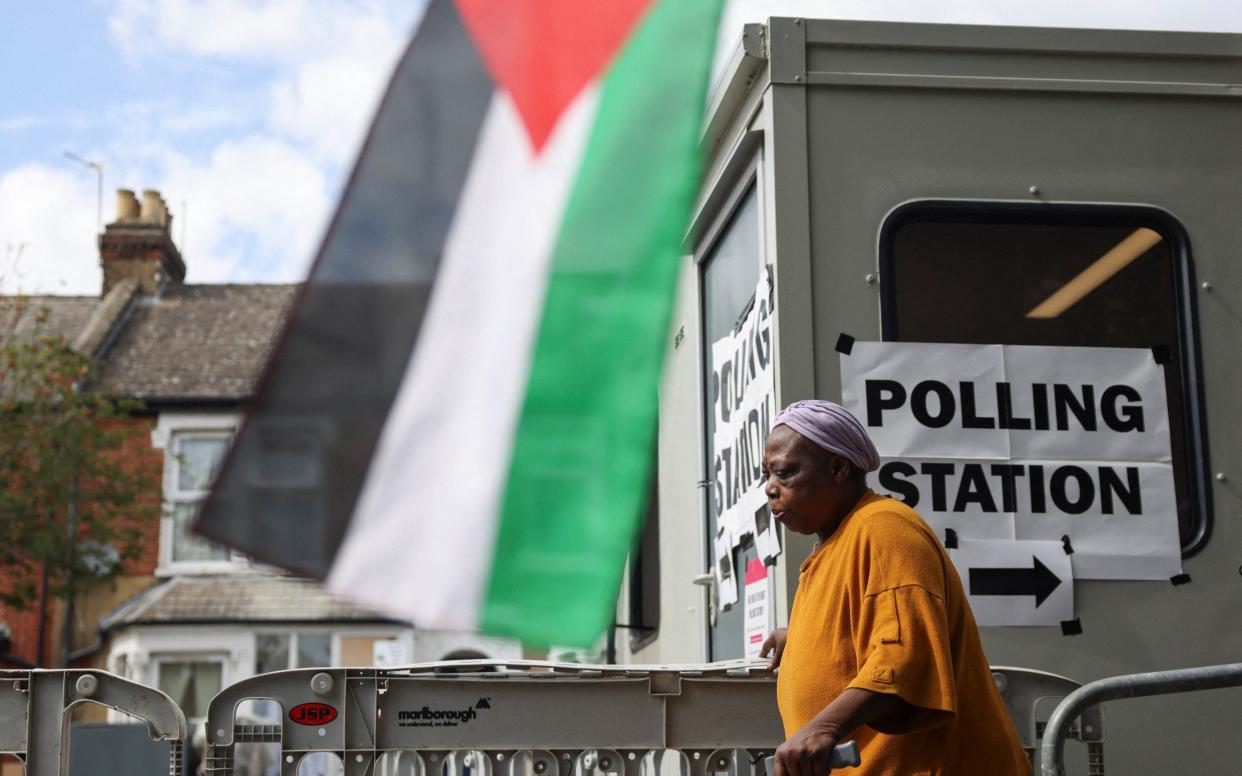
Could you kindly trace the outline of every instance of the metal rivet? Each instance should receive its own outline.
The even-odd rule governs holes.
[[[356,754],[355,759],[355,761],[359,763],[363,762],[364,758],[364,754]]]
[[[801,75],[795,75],[794,77],[794,81],[797,82],[802,82],[803,80],[803,76]]]
[[[218,729],[216,732],[217,737],[222,738],[225,736],[225,730],[223,729]]]
[[[1223,482],[1227,480],[1227,475],[1223,472],[1219,472],[1215,474],[1215,479],[1219,482]]]
[[[794,20],[795,27],[796,26],[801,26],[803,22],[802,18],[798,18]]]
[[[627,754],[628,758],[628,759],[632,761],[632,760],[636,759],[636,755],[633,751]]]
[[[547,769],[547,765],[544,761],[539,761],[534,764],[534,769],[535,773],[540,774],[544,773]]]
[[[320,672],[313,675],[310,681],[310,686],[313,692],[320,695],[326,695],[332,690],[333,684],[333,679],[331,675],[325,672]]]
[[[495,756],[498,762],[502,762],[506,759],[504,753],[499,753]]]
[[[434,762],[439,760],[439,755],[435,753],[431,754],[430,759]]]
[[[321,738],[322,737],[326,736],[326,729],[322,727],[318,729],[318,734]]]
[[[699,752],[694,752],[693,755],[693,759],[697,760],[701,758],[701,753]]]
[[[878,275],[875,273],[867,273],[865,276],[865,282],[870,285],[874,285],[878,280]]]
[[[285,759],[286,763],[293,763],[295,759],[293,755],[286,755]]]
[[[564,753],[562,756],[562,758],[566,760],[570,759],[570,755],[568,753]]]
[[[612,764],[610,758],[602,758],[599,763],[599,768],[606,771],[611,769]]]
[[[1028,188],[1029,193],[1033,196],[1038,196],[1041,192],[1040,186],[1033,185]]]
[[[1210,282],[1204,280],[1201,284],[1201,289],[1206,292],[1207,291],[1211,291],[1212,289]]]
[[[462,759],[462,766],[469,768],[473,768],[475,763],[475,758],[473,753],[469,753]]]
[[[88,674],[84,674],[77,679],[75,686],[77,693],[83,696],[92,696],[98,688],[98,680],[94,675]]]
[[[727,767],[727,760],[723,757],[718,759],[716,764],[718,768],[723,769]]]

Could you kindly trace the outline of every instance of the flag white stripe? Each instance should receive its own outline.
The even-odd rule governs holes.
[[[452,226],[419,340],[382,434],[354,515],[328,581],[330,588],[394,616],[450,628],[474,629],[489,575],[502,497],[547,285],[548,269],[563,213],[597,109],[598,87],[592,84],[570,106],[540,155],[535,157],[518,114],[508,96],[498,92],[488,112]]]

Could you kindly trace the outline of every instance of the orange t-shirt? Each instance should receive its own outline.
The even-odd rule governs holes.
[[[848,772],[860,776],[1024,776],[1032,770],[995,685],[958,575],[933,532],[913,510],[898,501],[868,492],[828,539],[816,548],[802,566],[777,683],[778,705],[788,738],[848,687],[898,695],[908,703],[931,712],[911,720],[876,724],[888,734],[864,725],[847,736],[861,746],[862,767]]]

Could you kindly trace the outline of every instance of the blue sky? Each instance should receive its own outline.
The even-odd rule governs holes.
[[[416,22],[423,0],[0,0],[0,221],[0,292],[95,294],[98,290],[95,173],[64,156],[65,150],[104,164],[103,221],[112,220],[117,187],[160,189],[174,214],[174,235],[183,250],[190,282],[288,282],[302,279],[389,73]],[[1242,4],[1229,0],[1007,0],[731,0],[726,13],[721,49],[727,49],[742,22],[778,15],[944,22],[1242,32]]]

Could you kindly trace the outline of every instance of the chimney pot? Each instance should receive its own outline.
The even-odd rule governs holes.
[[[146,189],[143,191],[140,215],[140,220],[145,223],[156,224],[160,224],[162,221],[160,214],[160,196],[158,190]]]
[[[117,221],[130,221],[138,218],[139,214],[139,204],[134,192],[127,189],[117,189]]]

